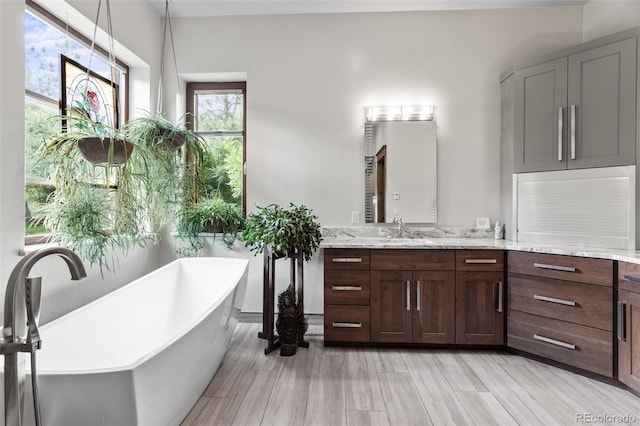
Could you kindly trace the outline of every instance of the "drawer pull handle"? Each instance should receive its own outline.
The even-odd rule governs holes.
[[[542,336],[535,334],[534,335],[534,339],[540,341],[558,346],[569,349],[574,350],[576,349],[576,345],[560,341]]]
[[[332,262],[335,263],[362,263],[362,258],[332,258]]]
[[[465,263],[468,264],[495,264],[497,263],[497,259],[465,259]]]
[[[332,322],[332,326],[336,328],[362,328],[362,323],[339,322]]]
[[[362,286],[342,286],[334,285],[333,287],[332,285],[332,290],[337,291],[360,291],[362,290]]]
[[[421,309],[421,282],[419,279],[417,282],[416,280],[416,285],[417,297],[416,295],[417,301],[417,311],[420,311]]]
[[[497,299],[498,301],[497,312],[502,313],[504,309],[504,297],[503,293],[504,287],[504,283],[502,282],[498,282],[498,295]]]
[[[567,272],[575,272],[578,270],[574,267],[571,267],[563,266],[548,264],[538,263],[534,263],[534,267],[544,269]]]
[[[617,301],[617,339],[621,341],[626,341],[626,328],[625,303],[621,301]]]
[[[576,302],[574,301],[566,300],[550,297],[539,295],[538,296],[537,294],[532,297],[536,300],[554,303],[563,305],[572,306],[576,306]]]
[[[624,279],[637,283],[640,283],[640,278],[633,275],[624,275]]]
[[[410,286],[411,285],[410,281],[406,281],[406,309],[407,311],[411,310],[411,305]]]

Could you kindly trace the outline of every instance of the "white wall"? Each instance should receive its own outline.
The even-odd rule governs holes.
[[[550,9],[414,13],[390,13],[202,18],[176,20],[174,25],[179,72],[191,74],[240,71],[247,73],[248,206],[292,202],[308,204],[318,214],[323,225],[342,225],[350,223],[351,211],[363,209],[363,106],[378,104],[435,104],[439,146],[439,225],[461,226],[473,224],[475,216],[498,217],[499,171],[499,73],[514,61],[579,42],[582,38],[581,7]],[[176,79],[167,76],[167,85]]]
[[[24,246],[24,57],[23,16],[25,5],[23,0],[1,0],[0,5],[0,311],[4,306],[4,291],[11,271],[20,258],[18,253]],[[118,254],[119,260],[113,272],[105,271],[103,277],[98,268],[88,268],[89,277],[81,282],[71,282],[64,262],[54,257],[45,259],[33,269],[33,275],[43,275],[43,293],[41,323],[46,323],[156,268],[159,264],[158,247],[139,249],[127,254]],[[148,109],[155,104],[158,71],[150,68],[149,64],[160,61],[160,42],[157,37],[161,28],[161,18],[147,2],[132,2],[115,0],[111,4],[116,42],[116,54],[132,65],[131,101],[134,107]],[[68,3],[60,0],[42,2],[43,6],[91,37],[97,2],[76,0]],[[105,39],[104,32],[100,31],[100,41]],[[155,77],[156,84],[148,84]],[[106,15],[103,5],[102,16]]]
[[[178,60],[178,73],[205,81],[215,73],[246,72],[247,80],[248,207],[291,202],[308,205],[317,214],[322,225],[350,225],[351,211],[363,211],[364,197],[363,133],[364,105],[435,104],[438,138],[438,226],[473,226],[476,215],[497,219],[499,212],[499,152],[500,107],[499,74],[518,60],[582,42],[582,7],[478,11],[259,16],[175,19],[173,24]],[[322,312],[322,254],[321,250],[306,268],[307,308],[312,312]],[[261,310],[261,274],[250,274],[244,310]],[[175,75],[168,74],[165,82],[168,92],[175,91]]]
[[[241,72],[247,75],[248,206],[293,202],[311,207],[324,225],[349,225],[351,211],[363,210],[363,106],[385,104],[435,104],[438,129],[439,226],[471,226],[476,216],[499,216],[499,73],[515,61],[581,42],[582,36],[582,7],[566,7],[549,9],[325,15],[302,15],[173,19],[179,74],[206,81],[216,73]],[[0,11],[1,56],[0,177],[0,256],[0,277],[4,284],[22,246],[22,146],[5,142],[23,139],[22,108],[22,0],[2,0]],[[158,72],[161,20],[146,1],[112,0],[112,7],[117,53],[132,65],[132,116],[137,108],[154,109]],[[122,258],[116,275],[107,274],[103,285],[97,271],[92,271],[90,291],[82,294],[68,284],[49,285],[45,296],[66,303],[46,314],[51,318],[156,266],[159,261],[155,248]],[[322,312],[321,250],[306,268],[310,312]],[[85,18],[82,30],[90,32],[97,2],[56,0],[43,3],[50,8],[73,6],[72,13]],[[253,269],[244,310],[252,311],[261,309],[261,269]],[[171,62],[165,80],[165,111],[178,115],[183,107],[171,102],[178,97]],[[162,262],[168,259],[172,244],[164,244]],[[260,265],[261,259],[252,257],[252,264]],[[44,271],[46,288],[49,270]]]
[[[640,0],[592,0],[584,6],[583,19],[583,40],[587,41],[633,27],[640,26]]]

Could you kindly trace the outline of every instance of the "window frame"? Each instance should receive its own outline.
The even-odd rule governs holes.
[[[187,120],[187,128],[200,134],[208,136],[242,136],[242,183],[243,187],[242,200],[242,211],[246,217],[246,211],[247,190],[246,183],[247,179],[246,156],[247,151],[246,118],[247,104],[246,81],[231,82],[188,82],[186,90],[187,94],[186,104]],[[225,90],[241,90],[243,97],[243,118],[241,134],[236,131],[222,132],[214,132],[210,131],[200,132],[196,131],[194,122],[197,117],[195,114],[195,108],[194,99],[197,91],[223,91]]]
[[[92,40],[89,38],[33,0],[25,0],[25,13],[30,13],[50,26],[62,32],[67,37],[88,49],[91,49]],[[121,120],[119,120],[120,125],[128,121],[129,111],[129,66],[117,57],[113,57],[113,62],[122,75],[122,81],[120,85],[121,102],[120,107]],[[60,113],[62,110],[62,94],[60,94],[58,99],[50,98],[25,88],[25,101],[29,99],[49,105],[56,108]],[[44,234],[28,235],[24,235],[24,246],[49,243],[51,239],[51,233]],[[93,49],[93,54],[108,62],[109,62],[109,52],[98,44],[94,44]],[[62,73],[60,75],[62,79]]]

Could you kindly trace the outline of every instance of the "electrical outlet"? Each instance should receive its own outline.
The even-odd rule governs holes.
[[[352,211],[351,216],[351,223],[354,224],[359,224],[360,222],[360,212],[358,211]]]

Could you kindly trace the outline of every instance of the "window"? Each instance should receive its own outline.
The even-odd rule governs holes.
[[[188,121],[192,129],[204,137],[210,149],[210,153],[204,161],[204,170],[199,170],[199,174],[202,178],[196,199],[220,197],[226,201],[236,203],[242,206],[243,211],[246,212],[246,177],[244,165],[246,160],[246,139],[245,135],[246,123],[246,82],[229,82],[227,83],[188,83],[187,88],[187,111],[194,117]]]
[[[108,59],[108,53],[98,46],[94,46],[93,56],[90,47],[92,42],[32,1],[27,0],[28,9],[24,13],[25,81],[25,222],[26,229],[25,244],[32,244],[46,241],[47,229],[32,220],[32,213],[46,203],[48,195],[55,189],[48,179],[48,165],[37,161],[37,150],[49,136],[60,131],[60,122],[49,118],[61,113],[62,97],[61,68],[62,56],[66,56],[76,62],[90,68],[93,72],[106,78],[111,78],[111,69]],[[128,67],[117,60],[115,76],[120,88],[119,97],[123,102],[119,120],[122,124],[126,116],[127,95],[126,91]]]

